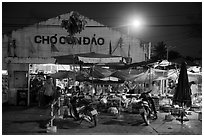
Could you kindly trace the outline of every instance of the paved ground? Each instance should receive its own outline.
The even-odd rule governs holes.
[[[94,128],[90,128],[88,123],[82,122],[80,125],[78,121],[74,121],[71,117],[65,120],[58,119],[55,123],[57,127],[57,133],[47,133],[46,130],[46,126],[45,126],[49,119],[48,114],[49,116],[49,110],[35,107],[29,108],[22,107],[12,106],[7,107],[3,106],[2,115],[2,135],[17,135],[22,134],[33,135],[43,135],[52,134],[63,135],[67,134],[72,135],[81,135],[79,134],[88,135],[88,134],[107,135],[149,135],[202,135],[202,122],[198,120],[198,113],[192,112],[192,115],[188,115],[189,121],[185,121],[183,125],[175,119],[172,121],[166,121],[164,116],[168,113],[164,113],[158,112],[158,119],[150,122],[152,123],[148,126],[145,126],[142,119],[140,115],[123,113],[123,117],[119,119],[115,117],[105,113],[99,113],[99,122],[98,126]]]

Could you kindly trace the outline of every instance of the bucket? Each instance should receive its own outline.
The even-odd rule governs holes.
[[[57,131],[57,126],[51,126],[47,127],[47,133],[56,133]]]

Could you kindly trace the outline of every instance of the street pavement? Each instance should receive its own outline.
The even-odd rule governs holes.
[[[131,114],[123,112],[119,118],[115,116],[111,115],[107,113],[99,113],[99,119],[97,127],[90,128],[90,124],[84,121],[80,125],[78,121],[74,121],[73,118],[61,119],[58,118],[54,123],[57,128],[57,132],[51,132],[47,133],[46,125],[50,119],[49,114],[50,110],[47,108],[30,107],[14,106],[3,106],[2,111],[2,135],[62,135],[91,135],[89,134],[96,135],[202,135],[202,121],[198,120],[198,113],[192,112],[192,114],[188,116],[189,121],[185,121],[183,125],[177,120],[175,118],[171,121],[165,120],[165,116],[169,113],[158,112],[158,119],[151,121],[149,126],[145,126],[145,125],[140,115],[136,114]]]

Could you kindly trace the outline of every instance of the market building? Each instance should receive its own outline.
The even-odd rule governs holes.
[[[54,56],[70,55],[82,53],[88,53],[93,52],[101,54],[109,54],[122,57],[122,62],[125,63],[131,62],[132,63],[144,61],[150,58],[150,52],[151,44],[147,43],[145,44],[140,40],[136,38],[129,36],[118,31],[112,29],[91,19],[86,18],[87,24],[85,28],[81,33],[76,35],[78,42],[76,45],[66,39],[68,34],[67,31],[60,26],[63,19],[68,19],[71,13],[67,13],[30,26],[20,29],[13,31],[9,34],[4,34],[2,40],[2,69],[8,71],[8,103],[16,105],[17,103],[17,91],[23,90],[27,92],[28,103],[29,105],[29,68],[30,64],[52,64],[56,63]]]

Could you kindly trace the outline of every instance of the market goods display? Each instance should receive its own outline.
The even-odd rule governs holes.
[[[8,101],[8,76],[6,75],[2,75],[2,102],[4,103]]]

